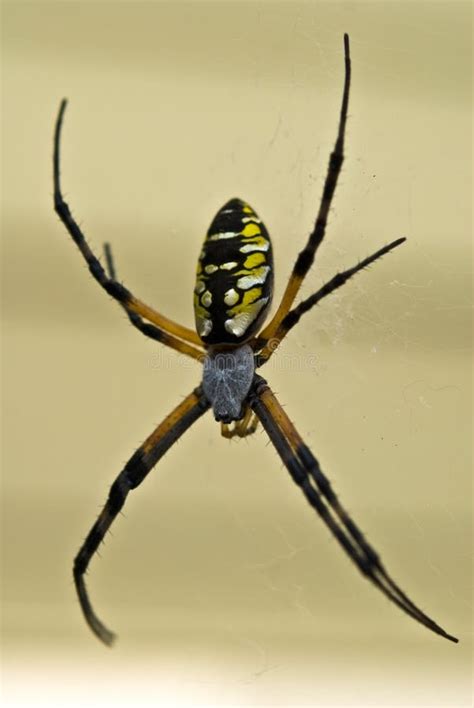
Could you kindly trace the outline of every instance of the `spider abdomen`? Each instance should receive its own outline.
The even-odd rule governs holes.
[[[253,336],[263,321],[270,305],[273,292],[273,261],[271,241],[264,225],[252,208],[241,199],[232,199],[217,213],[208,230],[198,262],[194,300],[196,330],[205,344],[240,344]]]

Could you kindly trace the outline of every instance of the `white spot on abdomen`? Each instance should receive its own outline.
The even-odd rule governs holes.
[[[226,305],[231,306],[235,305],[238,301],[239,299],[239,295],[236,290],[232,288],[226,291],[224,297],[224,301]]]
[[[270,270],[270,266],[265,266],[259,269],[255,275],[246,275],[239,278],[236,283],[237,287],[243,290],[247,290],[257,285],[260,285],[264,283]]]
[[[246,311],[238,314],[224,322],[224,326],[226,331],[237,337],[243,336],[251,324],[256,318],[269,299],[268,297],[259,300],[248,306]]]

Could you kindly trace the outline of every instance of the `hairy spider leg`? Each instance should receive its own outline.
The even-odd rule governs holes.
[[[286,315],[280,323],[272,339],[266,342],[262,349],[257,356],[257,366],[261,366],[268,361],[284,338],[288,333],[299,321],[302,315],[309,310],[321,300],[342,286],[357,273],[361,271],[392,250],[406,241],[406,238],[400,238],[383,247],[373,254],[354,266],[344,271],[337,273],[331,280],[327,282],[317,291],[307,298],[302,301]]]
[[[205,359],[205,350],[199,349],[153,325],[145,321],[134,312],[128,309],[122,305],[127,315],[130,322],[141,332],[146,336],[201,362]],[[111,247],[109,243],[104,243],[104,253],[108,277],[112,280],[116,281],[116,270]]]
[[[84,577],[91,559],[96,552],[106,533],[123,506],[129,492],[139,486],[151,470],[177,439],[208,410],[209,404],[199,386],[179,404],[163,421],[136,451],[129,460],[110,488],[108,498],[103,510],[89,532],[74,561],[73,576],[80,604],[86,621],[93,632],[102,642],[110,646],[116,637],[100,620],[93,609],[87,590]]]
[[[172,337],[176,337],[190,344],[202,346],[201,340],[195,332],[170,320],[139,300],[121,284],[107,276],[100,262],[93,253],[86,241],[85,237],[71,213],[68,204],[63,200],[60,181],[60,148],[61,132],[67,102],[64,98],[60,105],[55,127],[53,165],[54,173],[54,209],[79,249],[88,265],[90,272],[96,280],[114,299],[118,301],[127,312],[132,312],[148,320],[165,333]],[[167,341],[162,341],[175,349],[176,340],[171,338]],[[135,326],[138,324],[132,321]]]
[[[274,337],[283,319],[290,310],[292,305],[304,279],[313,264],[317,250],[324,238],[329,213],[344,158],[344,144],[351,76],[351,67],[349,37],[345,33],[344,38],[345,64],[345,76],[342,103],[340,113],[337,139],[330,158],[321,201],[314,227],[303,250],[299,253],[278,309],[271,320],[260,334],[259,339],[269,341]]]
[[[341,505],[329,481],[323,473],[318,462],[301,438],[264,379],[257,375],[249,401],[294,481],[300,487],[309,503],[318,514],[350,558],[362,573],[393,602],[414,619],[435,633],[457,644],[458,639],[448,633],[418,608],[396,584],[388,574],[382,564],[378,555],[365,539],[362,533]]]

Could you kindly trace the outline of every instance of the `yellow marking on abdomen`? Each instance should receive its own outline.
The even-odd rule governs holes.
[[[245,238],[256,236],[261,234],[261,230],[259,226],[257,224],[253,223],[249,223],[241,230],[241,235]]]
[[[262,288],[257,287],[247,291],[243,293],[242,302],[236,305],[227,311],[229,315],[234,315],[239,314],[247,310],[251,304],[261,297],[262,293]]]
[[[266,262],[266,258],[264,254],[259,252],[257,252],[247,257],[243,265],[243,267],[250,270]]]

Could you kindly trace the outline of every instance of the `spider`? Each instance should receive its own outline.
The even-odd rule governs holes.
[[[85,583],[85,574],[91,560],[130,492],[141,484],[152,469],[178,438],[211,408],[224,437],[244,437],[253,433],[261,423],[293,480],[359,571],[407,614],[430,630],[453,642],[458,641],[416,606],[388,574],[380,558],[343,507],[315,457],[300,436],[264,378],[255,372],[271,358],[280,343],[307,311],[358,273],[404,242],[406,238],[400,238],[383,247],[351,268],[338,273],[318,290],[294,307],[294,300],[324,238],[328,216],[344,157],[344,143],[351,78],[349,36],[344,34],[345,77],[336,143],[331,154],[319,209],[313,230],[297,258],[279,306],[268,324],[260,330],[270,307],[273,293],[273,269],[272,246],[266,227],[249,204],[236,198],[230,200],[218,211],[208,230],[198,262],[194,298],[196,332],[172,321],[139,300],[117,280],[110,246],[105,244],[105,269],[91,250],[62,195],[60,183],[60,140],[67,100],[62,100],[56,122],[54,141],[54,204],[56,212],[83,256],[92,275],[103,289],[122,306],[132,325],[145,335],[203,364],[202,382],[170,413],[135,452],[112,484],[105,506],[84,541],[74,561],[73,577],[83,615],[92,632],[107,645],[111,645],[116,637],[102,622],[93,609]]]

